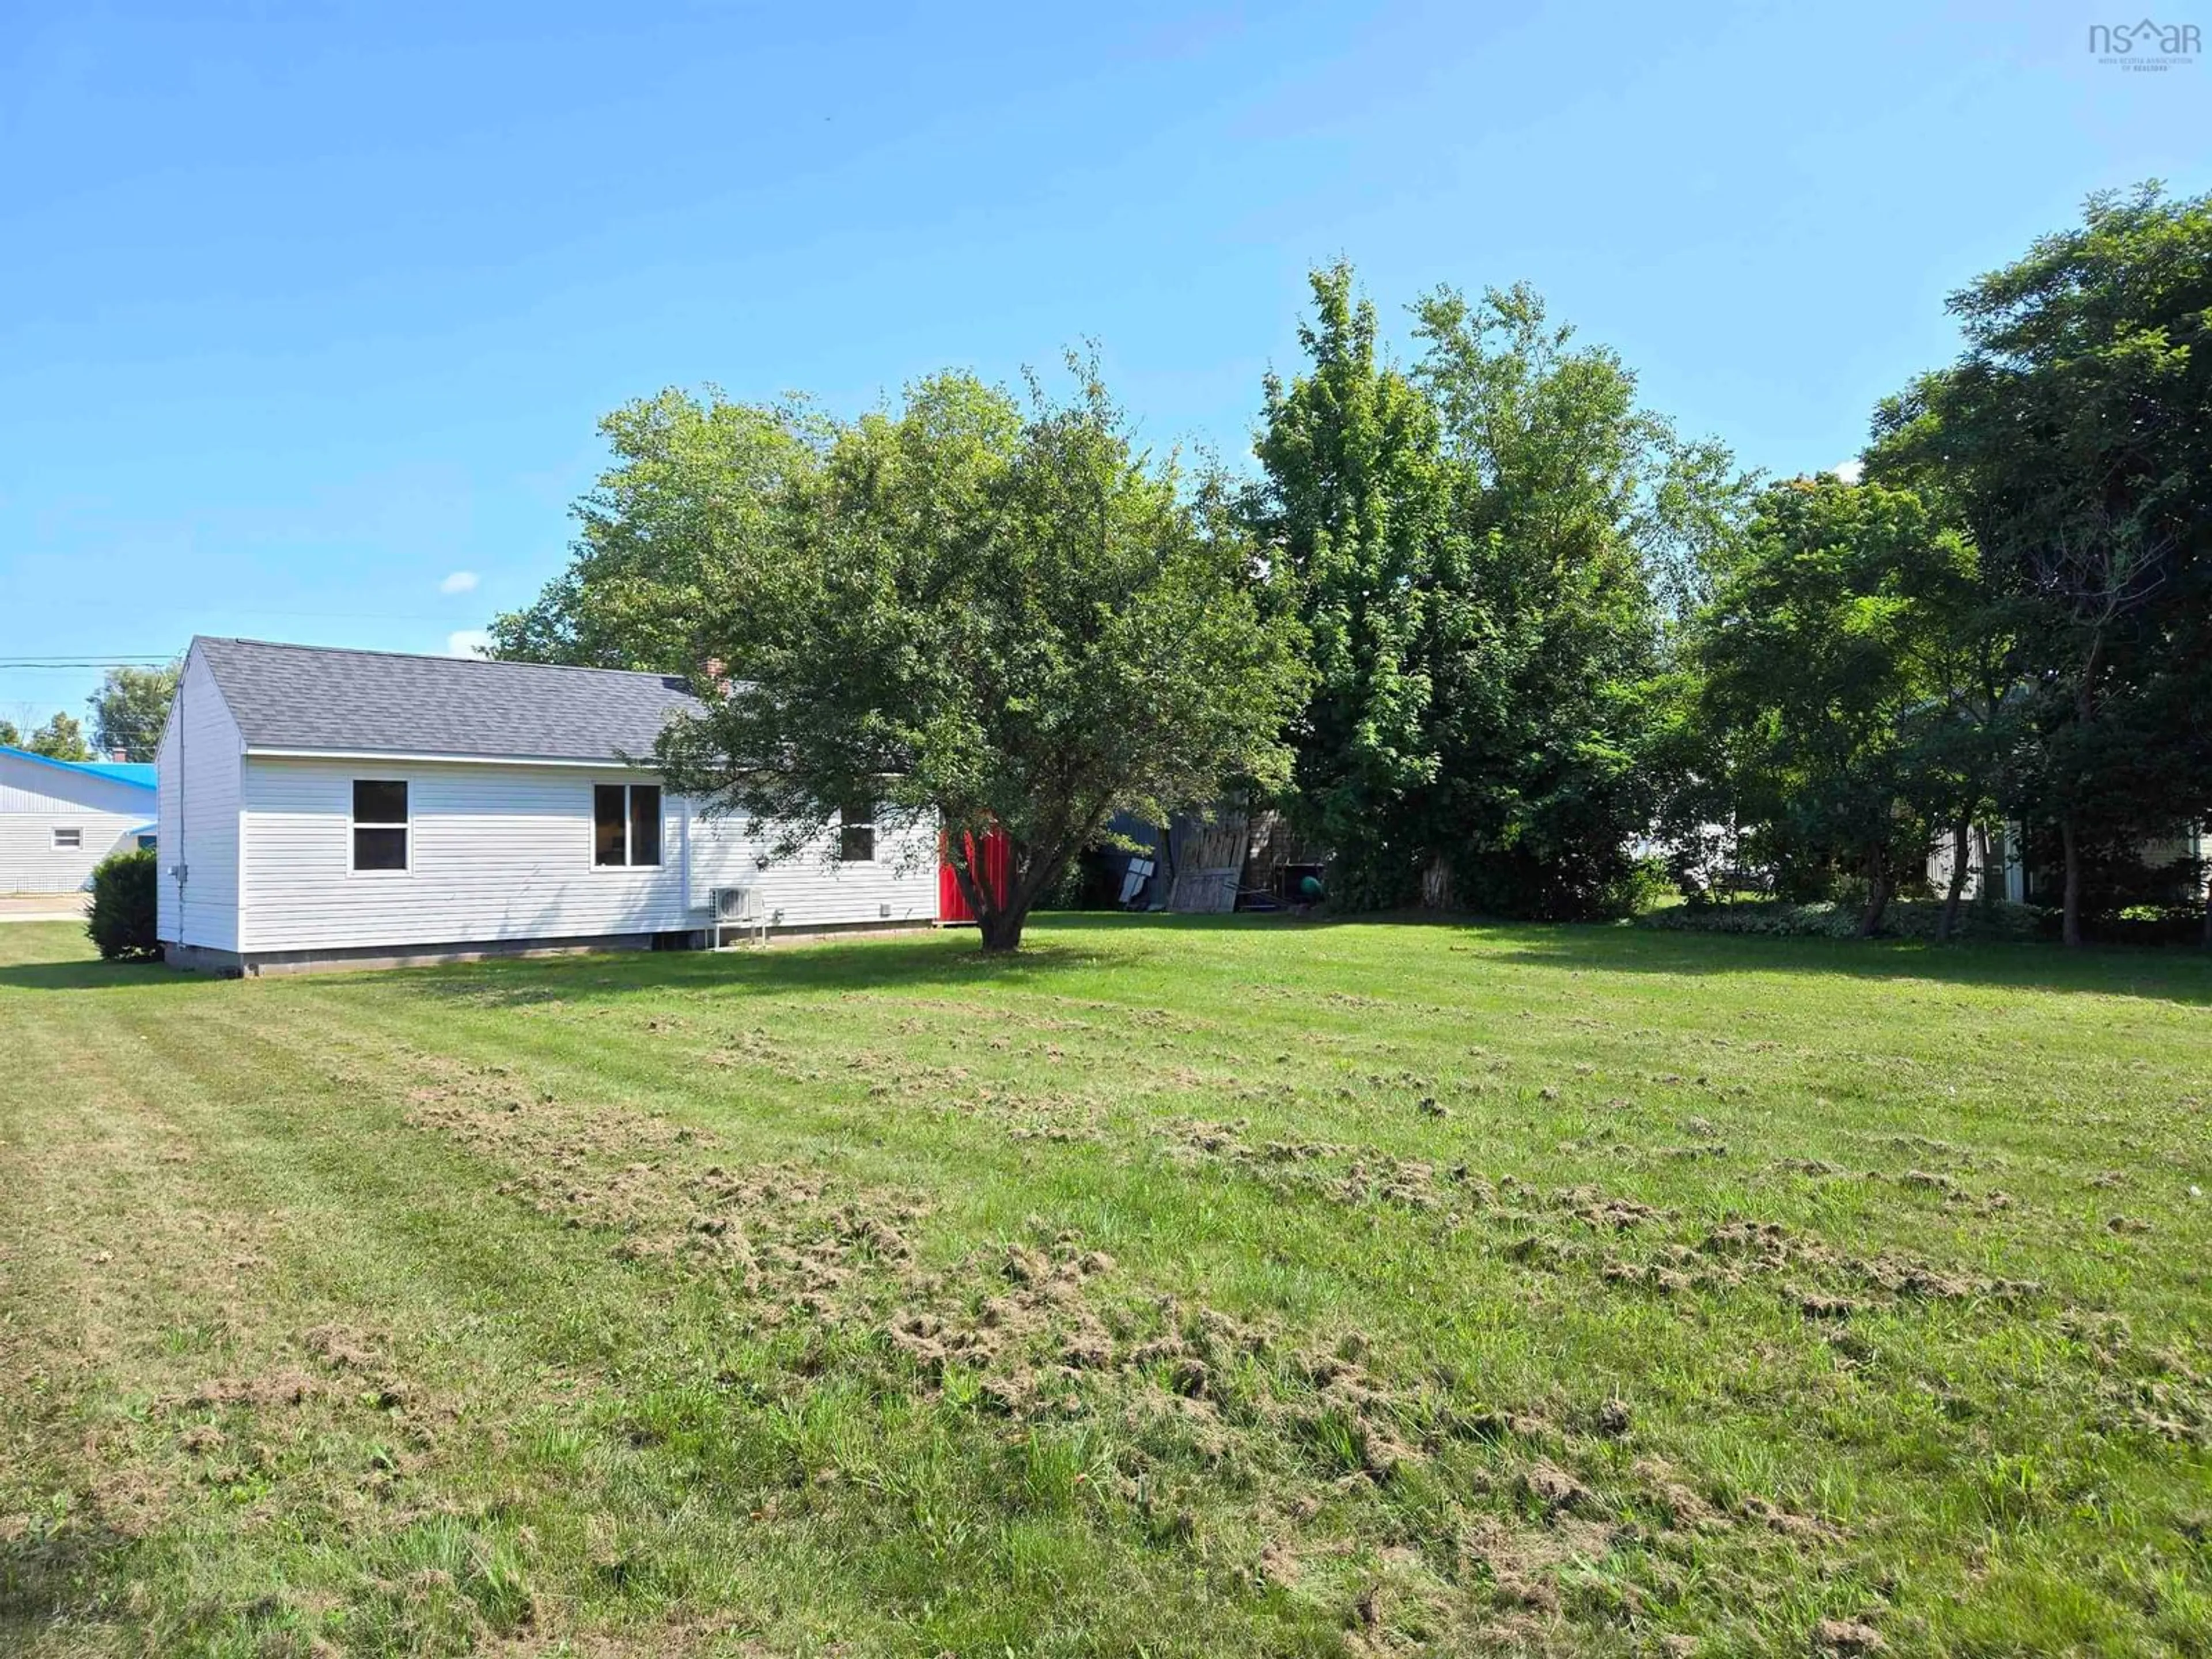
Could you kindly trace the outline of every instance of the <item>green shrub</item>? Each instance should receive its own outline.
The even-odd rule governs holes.
[[[103,957],[113,960],[157,960],[161,953],[156,936],[157,853],[152,848],[137,848],[112,854],[94,868],[92,878],[92,902],[86,931]]]
[[[1856,935],[1863,904],[1828,902],[1794,903],[1781,899],[1702,906],[1680,906],[1638,917],[1638,925],[1666,930],[1752,935],[1849,939]],[[2033,939],[2046,931],[2046,913],[2033,906],[2002,902],[1991,905],[1969,905],[1961,909],[1956,937],[1962,939],[2006,940]],[[1886,938],[1934,939],[1942,908],[1940,902],[1921,900],[1893,900],[1887,908],[1880,934]]]
[[[1680,889],[1664,861],[1656,858],[1639,859],[1605,887],[1591,910],[1592,916],[1605,919],[1632,918],[1644,914],[1675,897]]]

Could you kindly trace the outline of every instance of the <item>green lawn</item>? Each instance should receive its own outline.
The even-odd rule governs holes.
[[[984,962],[961,935],[723,956],[643,955],[228,983],[95,964],[68,925],[0,926],[0,1651],[16,1653],[1139,1654],[1393,1653],[2212,1652],[2212,963],[2196,956],[1721,939],[1626,930],[1065,919],[1040,925],[1018,961]]]

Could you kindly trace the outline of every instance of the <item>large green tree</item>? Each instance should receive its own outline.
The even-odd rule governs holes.
[[[711,390],[701,399],[672,389],[616,410],[599,424],[615,460],[573,510],[579,526],[569,567],[524,611],[500,615],[491,623],[492,654],[511,659],[681,673],[702,655],[702,623],[714,594],[744,573],[751,551],[781,534],[783,508],[818,469],[834,428],[801,404],[761,406],[731,402]]]
[[[88,700],[94,722],[94,747],[104,757],[121,751],[129,761],[147,762],[154,759],[175,692],[181,665],[173,664],[163,668],[148,669],[127,666],[108,669],[100,689]]]
[[[2022,811],[2055,823],[2063,870],[2063,937],[2080,943],[2094,848],[2177,828],[2212,806],[2212,196],[2177,201],[2150,187],[2092,198],[2081,226],[2039,240],[2025,258],[1951,296],[1967,346],[1956,366],[1923,378],[1879,410],[1869,475],[1944,492],[1970,527],[1996,587],[2020,605],[2020,687],[2031,744],[2021,785]]]
[[[1288,381],[1270,374],[1255,451],[1264,471],[1245,506],[1267,553],[1289,580],[1310,638],[1313,689],[1295,732],[1294,810],[1311,834],[1333,850],[1339,897],[1358,908],[1383,908],[1413,899],[1430,851],[1418,822],[1417,795],[1437,779],[1440,763],[1434,736],[1433,634],[1479,628],[1468,609],[1480,603],[1438,572],[1454,559],[1449,489],[1436,412],[1428,397],[1380,352],[1374,307],[1356,295],[1352,270],[1343,264],[1311,274],[1314,318],[1299,329],[1308,365]]]
[[[91,761],[94,754],[85,743],[80,721],[58,710],[45,723],[32,732],[22,746],[30,751],[55,759],[76,762]]]
[[[1423,801],[1431,896],[1448,892],[1479,908],[1556,918],[1604,910],[1630,876],[1632,841],[1650,826],[1655,799],[1641,757],[1668,619],[1698,603],[1741,522],[1747,491],[1724,449],[1680,441],[1669,422],[1638,404],[1635,379],[1613,351],[1574,342],[1571,329],[1548,322],[1541,299],[1523,284],[1473,301],[1444,288],[1414,307],[1424,351],[1413,373],[1439,412],[1453,517],[1436,569],[1428,639],[1437,775]]]
[[[1441,289],[1414,307],[1421,355],[1402,370],[1381,351],[1376,315],[1342,264],[1313,273],[1314,317],[1300,331],[1308,364],[1289,381],[1271,376],[1256,452],[1265,472],[1249,504],[1261,537],[1289,573],[1314,641],[1315,691],[1297,732],[1297,805],[1335,854],[1339,896],[1360,908],[1412,902],[1547,916],[1591,914],[1624,889],[1632,838],[1648,827],[1652,797],[1637,759],[1646,680],[1657,665],[1672,617],[1693,608],[1741,514],[1746,491],[1724,450],[1678,441],[1669,425],[1638,405],[1633,378],[1613,353],[1574,344],[1527,288],[1487,292],[1479,302]]]
[[[1911,492],[1823,478],[1794,480],[1766,489],[1743,544],[1703,616],[1695,649],[1702,679],[1698,701],[1715,771],[1734,780],[1734,817],[1753,829],[1764,858],[1796,870],[1830,868],[1864,878],[1868,896],[1859,931],[1875,933],[1899,878],[1925,863],[1930,824],[1951,800],[1947,781],[1925,764],[1913,738],[1916,716],[1940,704],[1931,666],[1940,655],[1929,641],[1945,619],[1925,596],[1938,586],[1935,572],[1958,567],[1968,554]]]
[[[1304,677],[1297,621],[1265,600],[1263,566],[1216,483],[1141,453],[1094,373],[1084,368],[1074,396],[1055,400],[1033,384],[1028,403],[959,374],[912,386],[901,408],[845,424],[800,411],[702,403],[671,392],[614,418],[618,459],[582,509],[586,531],[575,566],[530,613],[501,622],[501,652],[691,668],[707,708],[663,733],[655,760],[671,785],[774,830],[781,855],[805,856],[843,811],[933,816],[989,951],[1016,947],[1030,909],[1118,810],[1154,817],[1211,804],[1232,780],[1279,787],[1288,774],[1279,732],[1301,697]],[[1004,890],[983,879],[969,851],[996,830],[1012,854]]]
[[[2021,693],[2021,607],[1989,580],[1988,566],[1970,538],[1935,514],[1927,522],[1937,533],[1922,535],[1905,550],[1911,556],[1881,576],[1910,606],[1909,626],[1899,630],[1898,645],[1907,659],[1899,668],[1923,694],[1900,720],[1910,796],[1925,807],[1950,842],[1948,880],[1936,936],[1947,941],[1957,930],[1978,834],[1986,852],[1995,823],[2016,794],[2027,701]],[[1983,892],[1994,897],[1997,872],[1984,862]]]

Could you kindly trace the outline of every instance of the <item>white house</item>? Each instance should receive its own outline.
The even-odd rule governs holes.
[[[94,866],[111,853],[152,838],[155,802],[155,767],[143,764],[64,762],[14,747],[0,746],[0,893],[70,893],[82,887]]]
[[[2027,836],[2019,822],[2007,822],[1993,829],[1978,829],[1970,844],[1968,868],[1962,895],[1970,899],[1980,896],[1984,872],[2002,875],[2002,896],[2006,902],[2054,907],[2062,902],[2061,874],[2057,869],[2028,864],[2022,856]],[[2212,852],[2212,827],[2197,823],[2174,836],[2143,840],[2136,844],[2134,855],[2149,870],[2159,870],[2187,862],[2201,862]],[[1947,892],[1953,868],[1953,842],[1948,835],[1937,837],[1929,852],[1927,871],[1930,888],[1939,896]],[[2212,890],[2212,872],[2203,885]]]
[[[324,648],[204,636],[191,642],[158,757],[161,867],[158,934],[173,964],[251,973],[331,963],[386,963],[557,949],[693,945],[709,937],[716,890],[742,889],[763,927],[806,933],[934,923],[938,890],[935,825],[920,822],[839,824],[819,848],[778,862],[740,818],[708,815],[628,757],[647,756],[671,714],[696,705],[681,680],[653,674]]]

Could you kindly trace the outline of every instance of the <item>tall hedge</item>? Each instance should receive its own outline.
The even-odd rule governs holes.
[[[156,936],[157,853],[152,848],[137,848],[111,854],[94,870],[92,902],[86,931],[104,958],[122,961],[158,959],[161,953]]]

